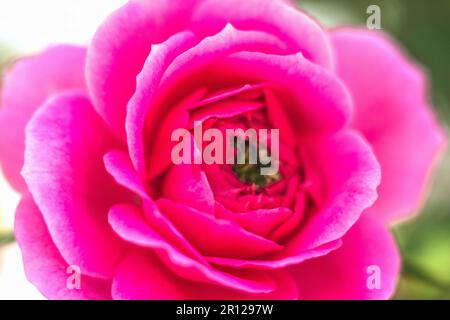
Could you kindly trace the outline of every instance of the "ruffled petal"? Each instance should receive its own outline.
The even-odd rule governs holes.
[[[353,126],[362,132],[373,148],[381,167],[383,177],[379,190],[379,198],[371,211],[380,218],[389,221],[404,218],[415,213],[422,202],[431,171],[436,161],[443,152],[446,141],[445,135],[433,113],[427,97],[425,73],[405,56],[388,37],[380,33],[354,29],[338,29],[331,34],[337,57],[337,71],[352,93],[355,105],[355,114]]]
[[[78,265],[87,275],[106,278],[111,277],[115,266],[125,249],[124,243],[113,233],[107,222],[107,212],[114,202],[126,201],[130,198],[129,193],[117,185],[105,170],[103,163],[103,155],[107,150],[118,146],[106,129],[102,121],[95,112],[87,98],[82,95],[67,94],[57,96],[43,105],[33,117],[27,127],[26,138],[25,162],[22,174],[43,216],[53,240],[64,258],[70,264]]]
[[[219,220],[209,215],[189,207],[175,203],[165,199],[160,199],[156,203],[161,210],[177,227],[188,240],[204,255],[215,255],[220,257],[237,258],[248,258],[275,252],[280,251],[282,247],[271,241],[246,231],[237,224],[226,220]]]
[[[198,258],[191,255],[187,255],[183,252],[183,248],[179,248],[171,239],[164,238],[146,222],[143,218],[139,208],[128,205],[117,205],[110,210],[109,220],[113,228],[122,238],[131,243],[150,250],[146,250],[146,255],[156,253],[161,262],[164,264],[164,268],[181,278],[206,284],[220,286],[231,289],[240,291],[244,293],[260,293],[269,292],[274,289],[273,281],[262,272],[245,273],[234,270],[230,272],[224,272],[209,265],[202,257]]]
[[[290,269],[292,274],[297,280],[301,299],[388,299],[394,294],[400,269],[400,256],[395,241],[385,226],[371,215],[365,214],[343,238],[343,246],[337,250],[325,256],[311,260]]]
[[[69,90],[86,91],[84,77],[84,68],[86,52],[86,48],[67,45],[60,45],[48,49],[38,55],[24,58],[18,61],[7,71],[2,84],[2,93],[0,105],[0,161],[4,174],[15,189],[21,192],[26,191],[26,185],[20,174],[24,160],[25,138],[25,127],[34,113],[51,95]]]
[[[216,33],[228,23],[230,23],[238,29],[245,30],[260,30],[274,35],[287,44],[289,54],[300,52],[311,61],[332,70],[334,61],[330,42],[327,34],[318,23],[304,13],[281,1],[263,0],[248,0],[244,1],[236,0],[226,0],[222,1],[208,0],[201,3],[196,10],[193,19],[193,24],[195,29],[198,33],[209,34]]]
[[[273,272],[272,277],[275,287],[271,292],[260,294],[249,294],[244,292],[196,282],[188,281],[173,274],[154,254],[142,252],[133,252],[124,260],[117,270],[113,285],[113,299],[138,300],[189,300],[198,299],[202,300],[245,299],[296,299],[298,296],[298,291],[294,281],[286,272]]]
[[[75,275],[72,270],[68,269],[69,265],[62,257],[51,238],[46,225],[40,212],[30,194],[25,194],[22,199],[17,209],[15,219],[15,235],[22,254],[26,276],[31,283],[36,286],[41,293],[46,297],[50,299],[62,299],[60,300],[74,299],[78,300],[83,299],[111,299],[111,282],[80,274],[79,283],[79,288],[68,286],[68,283],[72,284],[70,277]]]
[[[164,0],[154,0],[150,1],[138,0],[132,0],[109,16],[99,28],[94,36],[89,49],[87,61],[87,82],[94,106],[101,116],[111,127],[115,134],[125,139],[125,126],[126,108],[128,101],[135,91],[136,76],[141,70],[150,52],[154,50],[153,44],[164,42],[168,38],[178,32],[188,28],[191,13],[199,0],[191,0],[179,1],[175,6],[172,1]]]
[[[313,184],[317,184],[321,193],[316,195],[316,211],[303,222],[303,227],[298,234],[291,240],[291,244],[297,246],[305,248],[313,248],[341,238],[356,222],[364,211],[372,205],[377,199],[377,189],[381,178],[379,165],[369,145],[358,133],[348,130],[344,130],[332,136],[315,139],[309,144],[305,144],[305,161],[307,180]]]

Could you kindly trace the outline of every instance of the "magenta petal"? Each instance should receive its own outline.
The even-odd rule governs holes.
[[[150,180],[161,175],[162,173],[173,165],[171,154],[172,150],[178,142],[170,140],[175,129],[188,128],[189,122],[189,113],[188,109],[194,105],[204,96],[206,89],[202,88],[194,91],[176,105],[163,111],[163,115],[159,116],[154,115],[151,119],[149,118],[146,131],[143,143],[142,139],[139,135],[134,137],[134,141],[138,141],[135,146],[138,150],[145,147],[146,151],[145,156],[145,162],[146,166],[145,170],[147,179]],[[134,160],[138,168],[140,168],[141,160]],[[133,128],[138,129],[142,129],[139,125]],[[133,114],[139,115],[139,113],[129,112]],[[159,150],[155,153],[153,150]],[[169,107],[166,104],[165,108]]]
[[[123,151],[119,150],[110,150],[103,155],[103,159],[106,171],[113,177],[118,184],[126,188],[130,191],[136,194],[142,198],[149,198],[149,196],[142,180],[138,175],[132,164],[130,159],[127,153]]]
[[[221,257],[235,258],[252,257],[280,251],[282,247],[271,241],[246,231],[236,224],[229,221],[215,219],[209,215],[184,205],[180,205],[171,201],[164,199],[160,199],[156,203],[161,210],[177,227],[188,240],[204,255],[213,255]]]
[[[376,189],[380,182],[380,167],[370,147],[359,134],[351,131],[342,131],[333,136],[316,139],[310,144],[305,146],[306,165],[309,172],[313,172],[318,175],[318,180],[314,183],[319,184],[324,200],[317,204],[319,208],[306,222],[300,233],[290,241],[292,245],[307,248],[313,248],[341,238],[361,216],[362,212],[371,206],[377,198]]]
[[[111,127],[117,135],[125,138],[125,126],[126,108],[128,101],[134,93],[136,76],[140,72],[149,53],[154,50],[153,44],[162,42],[175,33],[187,28],[190,15],[198,0],[189,0],[181,1],[174,5],[171,1],[163,0],[141,1],[137,0],[129,2],[108,17],[95,34],[88,52],[87,67],[87,78],[89,90],[91,94],[95,108]]]
[[[198,32],[212,34],[217,32],[228,23],[241,30],[258,30],[273,34],[288,45],[288,53],[293,53],[302,52],[309,60],[331,69],[333,66],[333,56],[331,46],[326,32],[313,20],[301,11],[295,9],[281,1],[263,0],[226,0],[222,1],[208,0],[200,4],[194,15],[193,22]]]
[[[165,105],[166,109],[153,111],[152,107],[155,103],[155,101],[162,77],[167,68],[177,56],[191,47],[198,41],[193,33],[186,31],[173,36],[161,44],[153,45],[151,54],[147,58],[143,64],[142,69],[134,81],[136,81],[136,89],[129,102],[127,108],[126,122],[125,124],[130,156],[134,165],[140,173],[144,173],[145,169],[145,149],[143,136],[144,129],[156,131],[160,124],[160,118],[167,115],[169,106]],[[181,103],[180,107],[180,118],[175,121],[181,124],[186,117],[184,107],[185,103]],[[162,134],[167,135],[167,123],[164,126]],[[151,137],[157,136],[154,132],[147,133]],[[147,120],[152,122],[146,125],[151,127],[149,128],[144,128]],[[194,91],[192,100],[198,96]],[[191,99],[187,99],[186,104],[190,103]],[[157,113],[151,114],[152,111]]]
[[[183,253],[183,248],[171,243],[171,239],[165,239],[144,220],[145,215],[140,212],[140,208],[126,204],[119,204],[112,207],[108,216],[108,220],[115,232],[125,240],[137,245],[144,247],[155,249],[155,251],[163,253],[176,263],[178,263],[182,266],[194,265],[195,266],[205,263],[205,259],[200,255],[195,252],[192,248]]]
[[[115,150],[107,153],[104,158],[106,169],[114,178],[118,184],[126,188],[130,191],[137,194],[140,199],[137,199],[137,202],[142,202],[143,214],[148,224],[167,241],[168,241],[178,248],[186,254],[198,260],[202,260],[201,256],[186,240],[169,220],[161,213],[147,193],[142,182],[139,178],[127,154],[120,151]]]
[[[118,146],[105,129],[104,125],[85,96],[75,95],[61,95],[50,100],[37,111],[27,127],[26,138],[25,164],[22,173],[29,188],[45,220],[55,244],[68,264],[76,264],[88,275],[106,278],[112,276],[113,270],[125,247],[123,243],[112,231],[107,222],[107,213],[113,203],[128,200],[128,194],[114,182],[105,170],[102,159],[104,152]]]
[[[209,105],[235,97],[244,94],[253,92],[258,91],[265,88],[267,84],[245,84],[245,85],[237,87],[226,88],[209,94],[200,101],[193,109],[206,107]],[[229,116],[233,115],[233,111],[223,115],[224,116]],[[229,107],[232,108],[231,104]]]
[[[342,238],[360,217],[363,211],[372,205],[376,198],[376,189],[380,180],[380,171],[379,166],[369,146],[358,134],[350,131],[342,131],[330,137],[315,138],[311,144],[304,143],[308,172],[314,171],[320,175],[314,182],[322,187],[323,197],[328,200],[323,203],[321,208],[308,219],[302,219],[303,227],[292,237],[284,243],[284,250],[260,260],[226,259],[219,257],[208,257],[208,261],[218,265],[236,268],[250,267],[262,269],[270,269],[281,268],[300,263],[306,260],[325,255],[340,247]]]
[[[215,216],[220,219],[224,219],[235,222],[246,230],[266,238],[278,227],[291,217],[293,214],[291,210],[287,208],[262,209],[258,210],[239,213],[231,212],[218,203],[215,204]]]
[[[445,134],[439,124],[427,99],[426,80],[424,71],[410,61],[387,36],[380,33],[353,29],[341,29],[333,32],[332,37],[337,56],[337,71],[352,93],[355,105],[354,127],[361,131],[372,146],[381,166],[383,178],[379,190],[379,198],[371,211],[378,216],[389,221],[407,217],[416,212],[422,201],[433,165],[442,153],[446,142]]]
[[[156,256],[150,253],[142,254],[135,253],[127,256],[122,262],[117,269],[113,284],[112,290],[113,298],[119,300],[173,300],[188,299],[190,290],[186,287],[180,278],[176,278],[161,262]],[[191,292],[195,292],[193,289]]]
[[[352,108],[351,96],[344,85],[334,74],[304,58],[301,54],[285,55],[268,54],[259,52],[239,52],[217,61],[211,67],[211,72],[213,76],[234,79],[243,79],[243,81],[251,81],[270,84],[272,91],[278,100],[278,105],[283,106],[283,111],[291,122],[291,126],[301,135],[308,135],[319,132],[332,132],[341,128],[349,122]],[[270,108],[276,107],[273,102],[274,97],[270,96]],[[269,111],[272,116],[276,116],[272,110]]]
[[[303,250],[300,248],[293,246],[288,246],[285,250],[264,259],[238,259],[218,257],[207,257],[207,260],[214,265],[236,269],[265,270],[283,269],[289,266],[298,264],[310,259],[320,257],[330,253],[340,247],[342,243],[341,240],[336,240],[310,250]]]
[[[231,118],[244,113],[253,111],[264,108],[264,104],[260,102],[248,101],[240,101],[227,100],[223,101],[218,101],[214,103],[201,107],[191,111],[191,122],[198,121],[204,122],[211,118],[222,119]]]
[[[256,273],[250,278],[247,274],[245,278],[216,271],[204,264],[205,259],[200,254],[185,238],[165,215],[163,215],[148,196],[127,155],[119,151],[110,151],[105,156],[105,165],[107,169],[119,184],[138,194],[143,201],[143,217],[139,216],[136,208],[125,205],[115,206],[110,213],[109,220],[114,230],[125,240],[143,247],[151,248],[164,253],[159,255],[166,260],[171,260],[167,264],[173,266],[174,272],[185,278],[211,282],[243,291],[256,293],[267,292],[273,290],[266,280],[261,280],[261,275]]]
[[[61,256],[54,244],[51,238],[46,225],[38,208],[29,194],[25,194],[22,199],[17,209],[15,219],[15,234],[18,244],[21,249],[24,265],[26,275],[29,281],[36,286],[43,295],[50,299],[111,299],[111,283],[106,281],[81,275],[80,280],[80,288],[69,289],[67,285],[68,279],[73,273],[67,273],[69,265]]]
[[[0,163],[5,175],[15,189],[21,192],[26,191],[26,186],[20,174],[23,164],[25,144],[25,127],[33,114],[50,95],[69,90],[85,91],[84,70],[86,48],[63,45],[50,48],[38,55],[25,58],[16,62],[11,69],[6,72],[3,83],[0,107]]]
[[[291,272],[298,282],[301,298],[306,299],[388,299],[394,294],[400,269],[400,257],[394,240],[387,228],[377,219],[370,215],[364,214],[351,230],[343,238],[344,245],[337,250],[327,255],[304,263],[292,268]],[[379,270],[380,287],[378,287],[375,278],[369,276],[376,276]]]
[[[175,275],[153,254],[140,251],[131,253],[127,256],[118,268],[113,283],[113,287],[112,291],[114,299],[135,300],[180,300],[205,299],[209,300],[230,299],[296,299],[298,296],[298,290],[291,277],[284,272],[273,273],[273,280],[276,286],[270,293],[251,294],[218,286],[196,282],[188,281]]]
[[[145,135],[154,139],[158,137],[159,119],[170,116],[172,123],[179,123],[185,117],[183,107],[191,101],[190,96],[196,97],[194,87],[186,84],[182,79],[200,70],[209,63],[232,52],[254,50],[273,51],[280,52],[282,44],[276,38],[263,32],[241,31],[236,29],[228,24],[220,33],[204,39],[199,43],[197,37],[191,32],[178,33],[164,42],[154,46],[137,78],[136,91],[128,105],[128,112],[126,120],[126,128],[131,159],[138,171],[143,172],[145,167],[143,134],[145,125]],[[184,92],[188,98],[186,102],[179,104],[180,109],[180,119],[172,120],[173,113],[169,113],[169,108],[175,108],[175,105],[171,105],[171,101],[176,101],[175,96],[181,99]],[[159,163],[155,171],[159,172]],[[164,124],[164,131],[168,124]]]
[[[268,119],[272,125],[276,128],[282,128],[283,132],[280,136],[283,142],[290,146],[293,146],[297,144],[297,138],[294,133],[293,123],[292,123],[283,106],[271,90],[266,90],[264,91],[267,107],[267,115]]]
[[[307,197],[303,191],[299,191],[295,197],[295,206],[291,217],[270,234],[270,238],[278,242],[283,239],[290,235],[300,224],[305,214],[305,210],[307,203]]]
[[[214,214],[214,196],[205,174],[199,165],[188,165],[181,164],[179,165],[173,165],[165,177],[162,189],[161,197],[169,199],[177,203],[183,204],[212,215]]]
[[[161,262],[164,262],[164,268],[169,270],[181,278],[189,280],[218,285],[248,293],[255,293],[270,292],[273,288],[273,282],[260,272],[254,272],[251,274],[241,274],[234,272],[235,274],[223,272],[211,267],[203,258],[185,254],[171,243],[171,239],[165,239],[148,225],[145,220],[141,217],[138,208],[128,205],[117,205],[111,209],[109,216],[109,221],[116,232],[125,240],[145,248],[149,248],[148,253],[152,252],[156,253]]]
[[[174,79],[178,80],[187,77],[200,70],[215,60],[233,53],[245,51],[256,52],[262,52],[270,54],[281,54],[285,52],[285,44],[269,33],[251,30],[249,31],[243,31],[236,28],[231,24],[226,24],[218,33],[204,39],[195,46],[178,56],[169,67],[164,75],[163,81],[174,82]]]

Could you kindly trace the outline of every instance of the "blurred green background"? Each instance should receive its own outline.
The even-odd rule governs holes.
[[[450,121],[450,0],[330,0],[297,0],[301,7],[314,16],[327,27],[342,25],[360,25],[365,26],[368,16],[366,12],[368,5],[378,5],[381,9],[381,28],[394,36],[405,48],[409,54],[429,71],[432,89],[430,97],[443,124],[448,128]],[[429,197],[420,215],[415,219],[395,226],[393,230],[400,246],[403,258],[403,269],[395,299],[450,299],[450,151],[446,155],[440,164],[431,188]],[[0,43],[0,72],[19,52],[6,43]]]

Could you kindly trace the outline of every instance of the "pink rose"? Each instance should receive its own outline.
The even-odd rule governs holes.
[[[393,221],[409,217],[420,205],[432,165],[442,151],[446,140],[426,99],[426,80],[423,71],[409,60],[385,34],[355,29],[324,30],[312,19],[281,0],[186,0],[180,1],[146,0],[132,1],[111,15],[100,27],[88,48],[57,46],[17,62],[5,75],[0,116],[0,159],[6,176],[23,197],[16,214],[16,237],[21,248],[27,277],[47,298],[64,299],[363,299],[385,299],[393,295],[400,266],[399,252],[387,226]],[[170,134],[181,127],[192,132],[194,121],[202,121],[203,127],[219,130],[260,128],[279,129],[279,173],[268,176],[261,175],[258,165],[216,164],[173,164],[171,155],[174,145]],[[73,273],[81,272],[79,284],[67,283]],[[198,155],[199,145],[191,147]]]

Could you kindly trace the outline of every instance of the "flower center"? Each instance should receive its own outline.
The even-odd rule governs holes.
[[[256,163],[250,163],[250,146],[248,141],[245,141],[245,152],[240,156],[244,158],[239,160],[239,153],[237,163],[233,165],[232,169],[235,174],[240,181],[247,184],[255,185],[258,190],[277,182],[282,178],[280,172],[270,175],[261,175],[261,168],[268,167],[270,166],[270,164],[263,164],[261,161],[261,154],[267,154],[267,152],[257,152],[257,159]],[[266,163],[268,162],[262,161]]]

